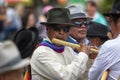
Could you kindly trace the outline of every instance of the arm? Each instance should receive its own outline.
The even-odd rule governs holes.
[[[98,55],[96,59],[95,60],[94,64],[92,66],[89,71],[89,75],[88,73],[89,77],[89,80],[100,80],[101,77],[103,72],[104,72],[104,69],[105,71],[108,67],[109,61],[108,63],[109,58],[108,60],[109,56],[108,58],[109,53],[106,53],[108,52],[104,49],[107,49],[103,46],[102,46]]]
[[[83,52],[79,53],[78,56],[74,56],[75,57],[74,58],[70,64],[66,63],[68,64],[66,64],[59,62],[60,61],[56,58],[59,58],[55,56],[54,51],[53,53],[50,49],[46,48],[48,49],[44,49],[49,51],[45,52],[47,51],[43,52],[37,52],[37,50],[34,54],[40,54],[35,56],[36,55],[32,55],[34,56],[31,58],[35,58],[34,59],[34,65],[32,61],[33,61],[32,59],[31,63],[31,64],[33,68],[37,73],[41,75],[41,71],[38,70],[42,70],[42,74],[46,76],[48,79],[55,80],[72,80],[70,79],[74,80],[72,79],[76,80],[79,76],[81,74],[85,71],[86,65],[87,59],[88,61],[88,56]],[[69,55],[67,56],[72,57],[74,57],[70,55]],[[42,51],[40,48],[38,51]],[[71,53],[66,53],[69,54]],[[63,61],[65,60],[60,60]],[[35,65],[35,69],[34,67]]]

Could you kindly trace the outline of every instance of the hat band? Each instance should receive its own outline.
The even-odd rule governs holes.
[[[61,18],[57,18],[53,19],[50,18],[50,20],[49,18],[47,22],[54,23],[70,23],[70,19]]]
[[[75,13],[77,14],[73,14],[72,13],[71,18],[77,18],[77,17],[79,18],[82,17],[80,18],[85,17],[87,16],[83,13]]]
[[[21,60],[21,59],[18,55],[17,57],[7,63],[6,65],[0,66],[1,69],[9,66],[9,67],[14,65],[15,64],[19,63]]]

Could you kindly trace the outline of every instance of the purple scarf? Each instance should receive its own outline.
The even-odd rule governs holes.
[[[54,44],[49,42],[50,41],[44,40],[40,43],[40,46],[45,46],[49,47],[55,51],[59,53],[62,53],[64,50],[64,46],[58,46]]]

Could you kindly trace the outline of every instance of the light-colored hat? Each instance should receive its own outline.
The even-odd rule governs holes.
[[[19,52],[17,48],[14,43],[10,41],[6,41],[5,43],[4,41],[0,47],[0,73],[4,73],[8,71],[15,70],[19,69],[25,66],[29,65],[30,59],[21,59],[20,53]]]
[[[84,12],[80,6],[80,5],[71,4],[71,5],[66,6],[66,8],[68,8],[70,12],[71,19],[75,19],[80,18],[90,19],[91,21],[92,18],[87,17],[85,12]]]

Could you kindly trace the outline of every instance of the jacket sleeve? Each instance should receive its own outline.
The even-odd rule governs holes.
[[[104,45],[103,47],[101,47],[100,51],[97,57],[96,58],[94,63],[90,69],[88,74],[89,80],[100,80],[103,73],[103,72],[109,68],[109,54],[111,53],[107,53],[106,48]]]
[[[74,54],[74,58],[73,60],[70,64],[66,65],[64,65],[57,61],[55,57],[53,55],[52,56],[50,52],[42,52],[40,53],[36,51],[33,56],[32,58],[33,58],[31,61],[31,65],[34,70],[39,74],[41,75],[41,72],[43,76],[44,74],[48,79],[53,80],[77,80],[77,79],[79,76],[80,74],[81,76],[82,72],[83,74],[86,68],[86,64],[88,59],[88,57],[84,52],[80,52],[76,57]],[[38,54],[40,55],[35,55]]]

